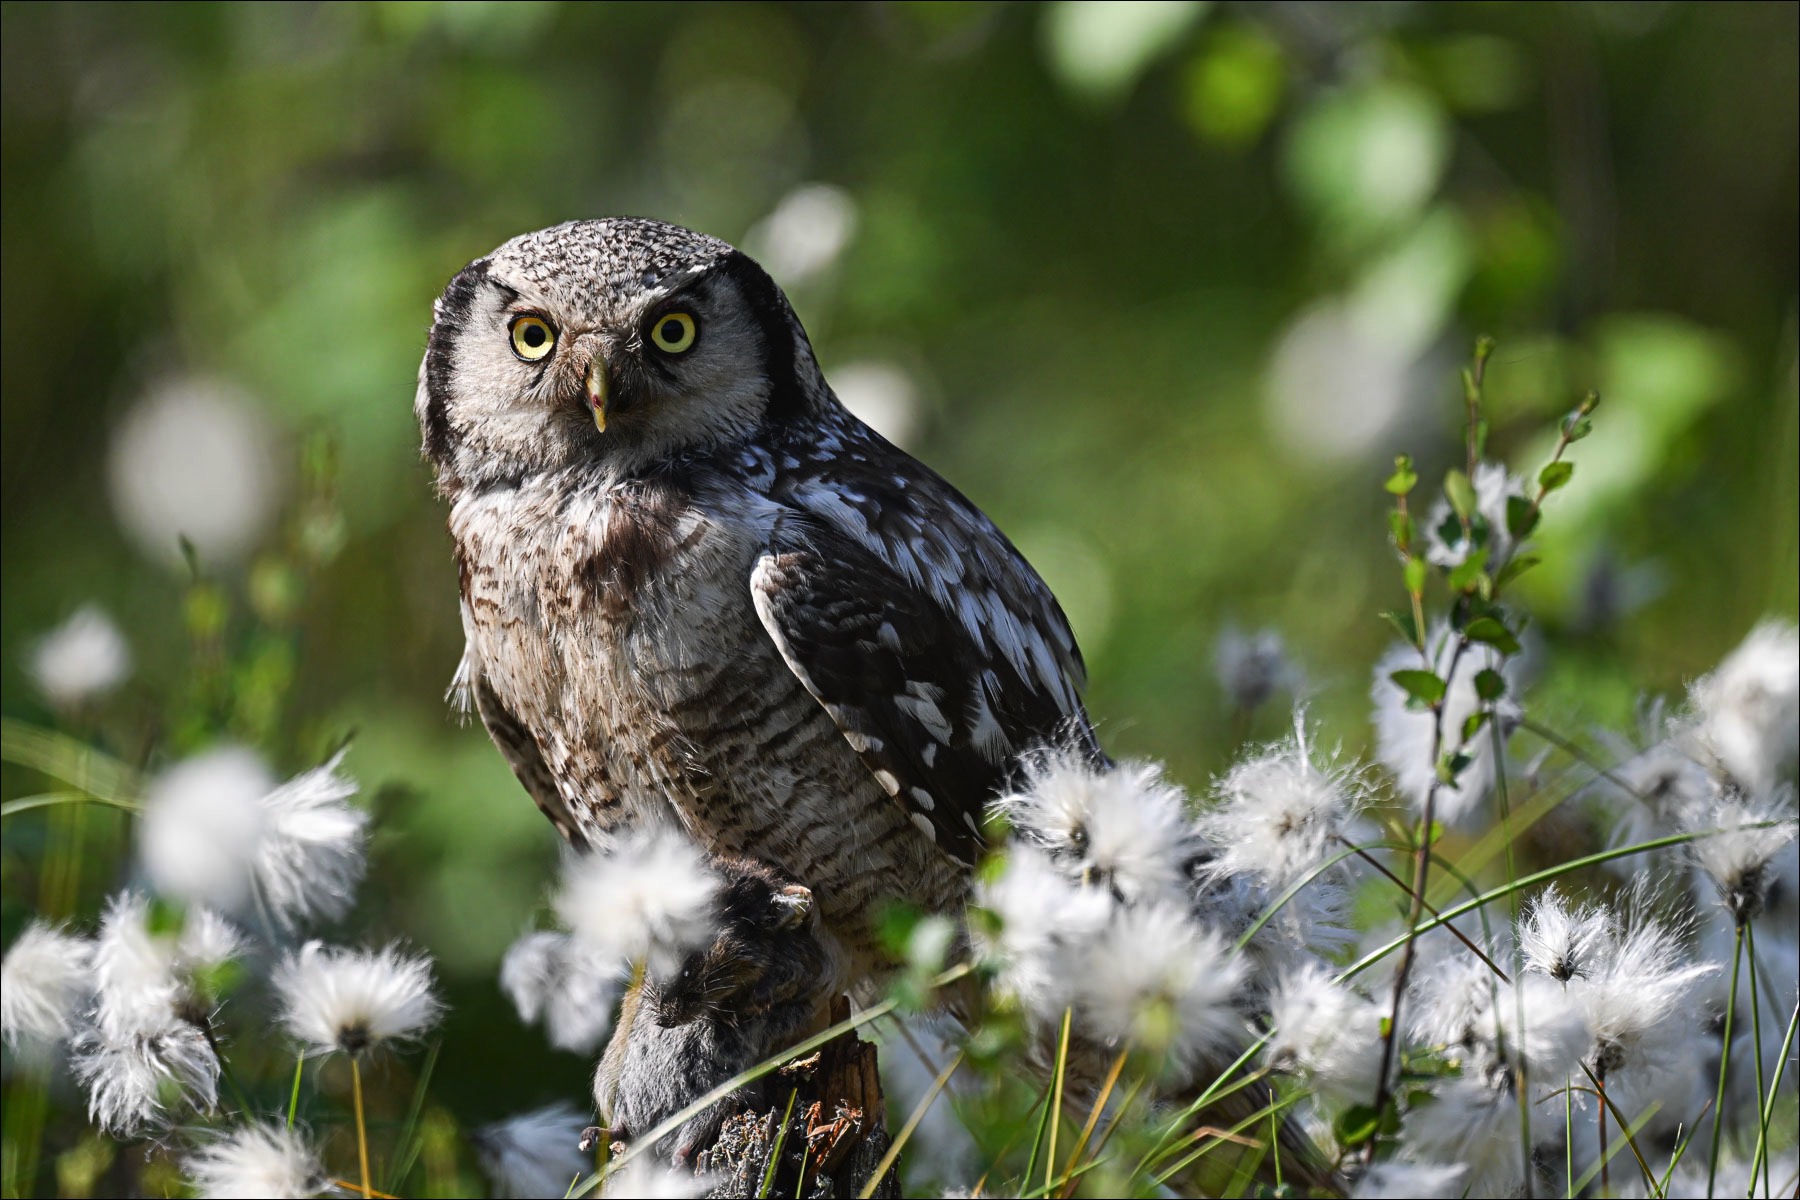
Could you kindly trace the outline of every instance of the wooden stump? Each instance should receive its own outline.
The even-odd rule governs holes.
[[[726,1122],[715,1145],[698,1157],[697,1168],[715,1181],[710,1197],[755,1197],[763,1194],[825,1198],[860,1196],[889,1147],[876,1046],[859,1039],[853,1030],[833,1040],[810,1056],[784,1066],[769,1091],[778,1101],[766,1111],[741,1113]],[[896,1169],[890,1168],[871,1195],[889,1200],[900,1196]],[[832,1023],[848,1018],[848,1002],[840,998],[832,1004]],[[770,1187],[763,1187],[773,1160],[774,1172]]]

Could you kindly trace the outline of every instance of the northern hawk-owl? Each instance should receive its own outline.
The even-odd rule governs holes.
[[[624,823],[674,822],[710,851],[767,862],[813,889],[826,932],[846,951],[847,984],[883,968],[871,920],[886,897],[934,911],[955,911],[983,842],[983,811],[1021,752],[1049,740],[1094,747],[1079,695],[1084,669],[1070,626],[1048,588],[996,526],[952,485],[856,419],[833,395],[790,303],[762,267],[723,241],[655,220],[612,219],[571,222],[515,238],[456,274],[437,303],[415,405],[439,491],[449,501],[467,647],[456,682],[537,804],[570,842],[600,846]]]

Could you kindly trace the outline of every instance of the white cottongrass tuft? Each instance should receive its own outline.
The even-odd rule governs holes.
[[[998,930],[983,922],[973,922],[971,932],[977,953],[996,970],[996,989],[1012,998],[1027,1015],[1046,1025],[1056,1023],[1071,1004],[1084,949],[1105,930],[1116,906],[1109,893],[1072,884],[1041,850],[1016,843],[1009,848],[1000,875],[977,883],[972,902],[997,920]]]
[[[1785,785],[1752,799],[1733,789],[1721,789],[1710,804],[1691,812],[1688,824],[1694,831],[1717,830],[1729,831],[1700,837],[1687,846],[1700,873],[1708,880],[1736,924],[1760,917],[1779,874],[1775,860],[1795,840],[1797,823],[1795,793],[1791,785]]]
[[[257,1122],[241,1126],[187,1156],[183,1172],[192,1190],[203,1200],[232,1200],[258,1197],[293,1200],[316,1196],[330,1183],[318,1156],[304,1136],[294,1130],[273,1123]]]
[[[149,784],[138,829],[139,851],[149,881],[160,894],[188,903],[210,905],[232,912],[246,911],[251,901],[254,864],[267,822],[259,801],[274,785],[274,778],[258,755],[247,749],[229,745],[202,753],[170,767]]]
[[[147,555],[174,568],[183,565],[179,539],[186,538],[204,564],[230,564],[243,559],[259,543],[276,516],[284,472],[267,419],[254,401],[232,385],[208,379],[185,379],[167,383],[141,400],[116,427],[108,465],[111,497],[119,523]]]
[[[0,965],[0,1034],[9,1048],[48,1046],[68,1038],[76,1027],[77,1018],[92,990],[90,970],[93,943],[34,919],[13,942]]]
[[[388,1043],[415,1040],[433,1026],[445,1007],[434,992],[429,958],[405,953],[395,945],[375,952],[337,948],[313,941],[285,957],[275,970],[272,983],[281,1003],[281,1023],[309,1054],[364,1053]]]
[[[1756,627],[1713,673],[1695,682],[1690,690],[1689,703],[1698,720],[1697,739],[1719,768],[1742,789],[1755,793],[1769,790],[1784,779],[1793,780],[1800,741],[1800,632],[1792,625],[1770,620]]]
[[[1534,899],[1519,928],[1519,947],[1528,968],[1559,982],[1587,976],[1609,949],[1616,932],[1611,911],[1599,904],[1574,904],[1564,899],[1553,884]]]
[[[189,910],[178,933],[152,931],[149,899],[139,894],[125,891],[110,899],[93,946],[91,965],[95,998],[92,1019],[104,1036],[115,1041],[156,1035],[182,1024],[203,1025],[208,1018],[212,999],[207,993],[207,977],[243,951],[242,937],[220,915],[204,909]]]
[[[1608,1086],[1609,1094],[1629,1115],[1656,1098],[1680,1115],[1676,1092],[1689,1093],[1698,1074],[1694,1063],[1695,1049],[1710,1018],[1695,1002],[1702,981],[1717,969],[1714,964],[1692,962],[1687,956],[1682,936],[1653,918],[1633,913],[1620,922],[1619,934],[1588,976],[1568,989],[1584,1015],[1591,1034],[1587,1063]]]
[[[1234,628],[1226,628],[1217,638],[1214,648],[1215,673],[1221,689],[1231,707],[1248,712],[1256,711],[1278,693],[1292,691],[1300,684],[1300,673],[1288,656],[1283,640],[1275,630],[1266,629],[1246,634]]]
[[[1524,481],[1500,464],[1485,462],[1477,465],[1472,481],[1477,499],[1476,511],[1486,528],[1486,539],[1478,543],[1488,551],[1486,563],[1490,572],[1495,571],[1509,559],[1514,548],[1507,524],[1508,499],[1526,495]],[[1440,498],[1430,511],[1425,526],[1427,542],[1426,557],[1434,564],[1447,569],[1462,565],[1478,547],[1467,537],[1447,498]]]
[[[1334,973],[1320,964],[1309,964],[1282,979],[1269,998],[1269,1015],[1273,1026],[1266,1053],[1268,1063],[1277,1070],[1291,1071],[1301,1077],[1325,1105],[1337,1107],[1368,1103],[1376,1093],[1382,1052],[1380,1030],[1386,1010],[1366,997],[1334,981]]]
[[[75,1077],[88,1090],[90,1119],[115,1136],[130,1137],[173,1121],[186,1107],[208,1112],[215,1107],[221,1067],[208,1031],[212,1004],[205,977],[240,951],[241,939],[221,917],[203,910],[190,911],[179,934],[152,931],[148,899],[127,891],[110,899],[92,951],[92,979],[95,995],[90,1021],[72,1041]]]
[[[1222,1052],[1242,1045],[1246,1029],[1235,1002],[1248,968],[1219,934],[1199,928],[1183,911],[1168,904],[1116,909],[1102,935],[1086,944],[1074,982],[1076,1021],[1088,1032],[1108,1042],[1165,1056],[1165,1069],[1184,1078]]]
[[[1517,682],[1510,674],[1511,664],[1489,646],[1472,643],[1457,657],[1457,638],[1440,622],[1428,632],[1429,663],[1423,663],[1416,647],[1402,643],[1394,644],[1378,661],[1373,674],[1372,693],[1378,759],[1394,775],[1399,792],[1420,813],[1437,779],[1434,749],[1434,715],[1429,709],[1415,710],[1407,707],[1408,694],[1389,677],[1396,671],[1428,667],[1449,685],[1442,705],[1440,754],[1457,751],[1464,723],[1484,706],[1475,689],[1475,678],[1481,670],[1494,669],[1506,676],[1510,692]],[[1437,786],[1434,816],[1449,825],[1471,816],[1493,787],[1495,778],[1494,734],[1491,726],[1481,729],[1463,751],[1471,757],[1455,785]],[[1518,719],[1519,711],[1514,701],[1504,697],[1493,706],[1502,742]],[[1453,659],[1457,663],[1453,678],[1448,675]]]
[[[1074,878],[1091,885],[1110,888],[1128,903],[1179,898],[1185,881],[1185,868],[1196,849],[1188,822],[1185,793],[1162,777],[1161,768],[1147,762],[1125,762],[1109,768],[1096,766],[1074,751],[1055,751],[1027,758],[1023,788],[995,800],[994,807]]]
[[[107,614],[95,604],[81,607],[62,624],[44,635],[31,651],[30,672],[37,687],[54,708],[72,709],[112,691],[129,676],[132,665],[128,642]]]
[[[602,957],[624,961],[644,960],[654,971],[675,971],[686,954],[709,943],[715,935],[719,881],[694,843],[670,830],[652,829],[631,832],[609,851],[578,856],[565,861],[561,883],[553,902],[558,916],[577,938]]]
[[[1489,967],[1459,945],[1440,940],[1433,949],[1444,956],[1414,976],[1406,1007],[1408,1028],[1416,1042],[1443,1047],[1446,1057],[1460,1065],[1465,1076],[1486,1078],[1499,1087],[1519,1069],[1541,1085],[1549,1079],[1560,1085],[1570,1074],[1580,1075],[1578,1064],[1593,1040],[1581,1007],[1563,985],[1539,975],[1525,974],[1510,986],[1501,982]]]
[[[692,1200],[708,1194],[719,1180],[715,1177],[686,1170],[673,1169],[647,1155],[632,1158],[622,1169],[609,1172],[602,1186],[602,1194],[609,1196],[630,1197],[640,1200]]]
[[[1203,838],[1218,849],[1206,870],[1214,876],[1245,874],[1281,889],[1322,866],[1332,854],[1357,843],[1365,835],[1356,818],[1365,801],[1361,782],[1354,770],[1317,767],[1307,744],[1303,713],[1296,713],[1293,737],[1262,748],[1235,765],[1215,788],[1215,806],[1198,818],[1195,825]]]
[[[206,1112],[216,1108],[220,1063],[205,1032],[192,1024],[172,1018],[161,1030],[112,1034],[97,1025],[83,1030],[74,1040],[73,1068],[78,1081],[89,1091],[89,1118],[110,1134],[127,1139],[170,1122],[186,1107]]]
[[[1404,1118],[1399,1155],[1400,1162],[1414,1167],[1465,1171],[1457,1191],[1432,1193],[1436,1195],[1513,1196],[1522,1194],[1526,1178],[1520,1143],[1520,1117],[1518,1101],[1502,1073],[1465,1073],[1436,1086],[1428,1099],[1409,1110]],[[1358,1195],[1379,1196],[1388,1192],[1359,1190]]]
[[[526,932],[509,947],[501,962],[500,985],[525,1025],[542,1024],[551,1046],[574,1054],[589,1055],[601,1045],[611,1027],[613,1002],[619,985],[619,963],[596,954],[586,944],[566,934],[549,931]]]
[[[1695,812],[1706,804],[1716,788],[1706,771],[1683,746],[1689,740],[1681,729],[1663,730],[1659,709],[1651,718],[1659,736],[1648,748],[1629,755],[1605,777],[1595,780],[1590,793],[1598,803],[1608,849],[1618,849],[1658,839],[1690,826]],[[1646,857],[1635,855],[1609,859],[1604,865],[1611,872],[1629,881],[1644,872]],[[1679,855],[1680,851],[1655,852],[1657,861],[1663,865]]]
[[[1708,1155],[1690,1152],[1683,1157],[1672,1173],[1666,1195],[1672,1197],[1698,1197],[1712,1195],[1722,1197],[1747,1197],[1751,1200],[1792,1199],[1800,1182],[1800,1160],[1791,1149],[1784,1152],[1771,1152],[1764,1167],[1752,1173],[1752,1158],[1728,1151],[1721,1153],[1717,1168],[1716,1179],[1712,1178]],[[1615,1170],[1614,1180],[1617,1187],[1618,1174]]]
[[[494,1187],[493,1196],[524,1199],[567,1196],[575,1182],[593,1172],[593,1158],[579,1149],[583,1131],[588,1122],[583,1114],[569,1103],[558,1103],[483,1126],[470,1137],[483,1170]],[[609,1186],[606,1195],[626,1195]]]
[[[261,798],[265,827],[254,861],[254,878],[273,917],[284,929],[314,919],[337,919],[350,909],[365,870],[366,813],[347,802],[359,792],[356,781],[339,772],[347,747],[319,766],[300,774]]]
[[[139,830],[140,855],[152,885],[163,895],[243,915],[259,907],[283,930],[308,920],[340,917],[350,906],[365,869],[366,814],[346,803],[358,790],[355,782],[339,772],[345,751],[280,785],[258,755],[242,747],[221,747],[190,758],[166,771],[150,785]]]
[[[1374,1164],[1360,1177],[1351,1193],[1352,1200],[1436,1200],[1440,1198],[1468,1194],[1461,1184],[1468,1168],[1454,1164],[1408,1163],[1391,1160]]]

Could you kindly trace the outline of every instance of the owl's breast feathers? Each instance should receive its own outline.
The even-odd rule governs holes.
[[[703,834],[710,819],[758,826],[770,813],[704,811],[708,803],[742,806],[742,787],[720,787],[719,772],[757,768],[757,756],[725,743],[746,724],[794,725],[796,703],[827,713],[840,745],[782,754],[776,774],[797,773],[797,791],[841,789],[843,772],[860,768],[913,833],[957,864],[972,865],[983,847],[982,815],[1020,752],[1051,739],[1099,754],[1077,693],[1084,675],[1073,635],[1048,589],[993,524],[945,481],[844,414],[826,426],[720,454],[605,488],[572,480],[495,498],[494,520],[453,514],[473,650],[506,714],[500,725],[532,729],[549,770],[514,767],[536,796],[547,773],[572,805],[595,787],[569,778],[574,760],[588,760],[605,796],[669,787],[685,824]],[[789,673],[789,697],[733,722],[716,694],[770,695],[769,671]],[[695,719],[696,688],[713,696],[710,721]],[[769,856],[805,878],[807,869],[789,853]],[[658,730],[626,737],[622,724],[647,722]],[[725,840],[755,855],[754,837]]]

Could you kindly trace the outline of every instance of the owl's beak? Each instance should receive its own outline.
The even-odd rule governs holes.
[[[596,353],[586,373],[585,388],[586,398],[592,412],[597,429],[604,433],[606,426],[608,397],[607,364],[603,356]]]

